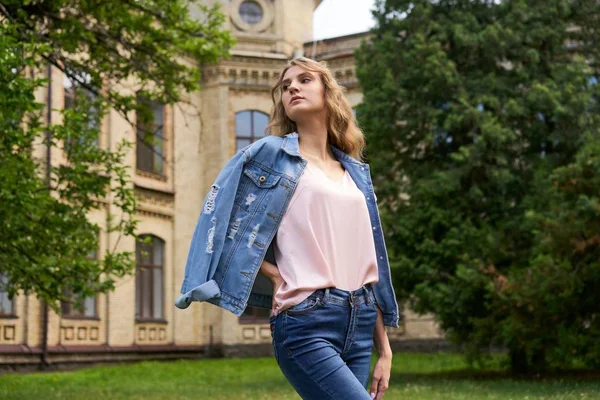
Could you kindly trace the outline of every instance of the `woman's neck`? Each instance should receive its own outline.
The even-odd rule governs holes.
[[[299,148],[303,156],[320,160],[324,162],[335,158],[329,146],[327,127],[325,122],[315,118],[301,123],[296,122],[297,129],[299,136]]]

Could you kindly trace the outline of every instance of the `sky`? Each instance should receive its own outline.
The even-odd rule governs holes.
[[[371,12],[374,6],[375,0],[323,0],[313,14],[313,40],[317,40],[363,32],[369,30],[374,24]]]

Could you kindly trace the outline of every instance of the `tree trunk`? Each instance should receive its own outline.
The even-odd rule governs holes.
[[[526,351],[521,348],[516,349],[510,349],[511,371],[514,374],[526,374],[529,370],[529,366]]]
[[[541,372],[545,370],[547,368],[547,364],[545,354],[545,349],[538,349],[533,352],[532,357],[531,366],[533,371],[537,372]]]

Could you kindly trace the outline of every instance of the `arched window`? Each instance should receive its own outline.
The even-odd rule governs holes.
[[[136,262],[137,266],[136,275],[136,320],[162,320],[164,317],[163,308],[163,286],[164,254],[165,242],[156,236],[150,235],[142,235],[142,239],[150,238],[145,241],[136,243]]]
[[[251,110],[245,110],[236,113],[235,123],[236,139],[236,151],[238,151],[255,141],[263,137],[265,129],[268,123],[269,118],[267,114],[259,111]]]

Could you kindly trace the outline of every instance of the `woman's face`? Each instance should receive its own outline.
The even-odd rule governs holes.
[[[300,119],[324,113],[325,109],[324,88],[320,77],[318,73],[305,70],[298,66],[292,66],[286,72],[282,81],[282,101],[286,114],[292,121],[296,122]]]

